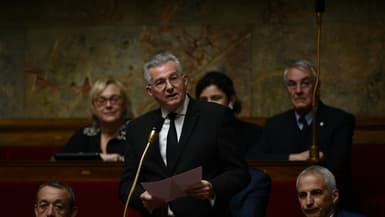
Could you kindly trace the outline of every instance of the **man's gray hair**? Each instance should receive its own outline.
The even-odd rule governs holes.
[[[286,67],[283,74],[284,80],[286,83],[287,81],[287,74],[289,70],[294,68],[297,69],[306,69],[311,71],[314,77],[314,80],[316,80],[317,76],[317,71],[315,65],[311,62],[307,60],[299,60],[295,62]]]
[[[69,208],[71,212],[72,212],[76,205],[75,200],[75,195],[72,188],[69,184],[60,181],[54,180],[48,180],[39,186],[35,197],[35,206],[37,206],[38,200],[38,196],[41,189],[47,186],[65,190],[69,193]]]
[[[300,178],[308,174],[318,174],[322,176],[327,187],[330,192],[337,189],[335,177],[332,173],[331,171],[324,167],[318,165],[314,165],[304,169],[298,176],[296,182],[296,187],[298,188]]]
[[[176,65],[178,72],[182,74],[183,72],[181,64],[179,60],[171,53],[167,51],[163,52],[162,52],[155,55],[148,61],[144,64],[144,78],[147,85],[151,84],[152,83],[150,74],[149,73],[149,69],[153,67],[161,65],[169,61],[173,61]]]

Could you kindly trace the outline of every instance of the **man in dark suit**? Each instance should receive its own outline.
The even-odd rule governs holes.
[[[359,214],[346,211],[342,209],[337,208],[337,204],[339,199],[339,191],[337,187],[335,178],[333,174],[327,168],[320,166],[311,166],[306,168],[298,175],[296,183],[297,195],[299,203],[303,213],[307,217],[331,217],[329,216],[338,217],[364,217]]]
[[[160,108],[149,112],[131,122],[127,130],[127,151],[125,157],[125,164],[120,186],[120,198],[125,201],[134,179],[138,163],[145,147],[148,135],[153,127],[160,129],[158,138],[149,148],[143,163],[142,170],[138,178],[139,182],[156,181],[178,174],[202,165],[202,180],[189,188],[186,192],[189,196],[176,199],[168,203],[158,198],[154,197],[139,184],[135,185],[130,206],[140,210],[142,217],[151,216],[203,217],[216,216],[231,216],[229,206],[229,199],[246,185],[249,180],[246,162],[242,159],[240,151],[235,144],[233,124],[234,120],[231,110],[223,106],[211,103],[196,101],[187,95],[188,78],[182,71],[181,65],[178,59],[167,51],[156,55],[144,65],[144,76],[147,83],[146,92],[160,104]],[[176,130],[177,142],[171,142],[169,133]],[[176,117],[170,117],[170,113],[176,113]],[[177,143],[174,148],[171,144]]]
[[[275,115],[266,121],[258,149],[253,151],[260,159],[273,160],[305,161],[309,159],[309,147],[312,143],[312,99],[317,73],[313,64],[305,60],[300,60],[287,67],[284,72],[284,79],[288,95],[294,107],[294,108],[280,114]],[[355,205],[345,203],[345,199],[350,196],[345,195],[351,188],[351,171],[352,139],[355,123],[355,119],[353,115],[342,110],[325,105],[319,99],[319,87],[316,91],[316,140],[319,147],[319,155],[325,164],[325,166],[335,174],[342,192],[341,203],[349,207],[353,207]]]

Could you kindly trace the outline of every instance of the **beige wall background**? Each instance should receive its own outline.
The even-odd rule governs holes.
[[[301,58],[315,61],[317,28],[313,0],[251,0],[229,1],[201,0],[157,0],[151,1],[95,0],[39,1],[3,2],[0,11],[0,118],[80,118],[89,116],[88,103],[88,91],[93,82],[102,77],[111,76],[122,81],[127,88],[133,114],[137,116],[157,106],[145,93],[141,66],[147,58],[159,50],[169,50],[181,59],[185,72],[190,78],[190,92],[193,96],[195,83],[206,71],[216,69],[223,70],[234,79],[237,92],[243,103],[242,116],[258,116],[267,117],[290,108],[283,84],[282,71],[287,64]],[[321,95],[324,102],[361,116],[384,117],[385,109],[385,3],[380,0],[359,1],[355,0],[326,1],[326,9],[322,16],[321,49]]]

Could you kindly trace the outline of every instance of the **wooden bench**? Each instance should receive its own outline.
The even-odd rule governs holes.
[[[69,165],[63,165],[57,162],[49,162],[50,157],[64,146],[66,142],[76,129],[89,124],[89,119],[26,119],[6,120],[2,119],[0,123],[0,163],[1,167],[0,174],[0,192],[6,191],[10,194],[1,198],[13,198],[8,201],[0,201],[4,206],[13,210],[19,210],[19,207],[12,207],[14,203],[26,205],[30,208],[37,185],[51,177],[50,175],[58,174],[58,178],[63,178],[75,186],[75,190],[80,192],[80,200],[84,214],[80,216],[88,216],[89,209],[98,210],[94,207],[112,207],[104,211],[112,216],[118,216],[117,210],[121,211],[121,205],[117,197],[117,186],[120,174],[120,165],[105,163]],[[385,181],[385,175],[380,168],[385,162],[385,118],[357,118],[352,148],[353,152],[352,160],[353,186],[360,198],[360,210],[368,216],[385,216],[385,189],[383,185]],[[299,216],[300,212],[295,190],[295,179],[300,170],[304,168],[304,164],[293,162],[279,162],[256,161],[248,163],[252,166],[263,170],[272,177],[272,189],[267,217],[279,216],[279,213],[285,210],[285,216]],[[245,118],[245,120],[263,125],[265,118]],[[102,190],[101,196],[96,199],[93,191],[98,192],[99,186]],[[104,172],[114,179],[107,180],[100,177],[105,177]],[[24,201],[20,202],[20,195],[26,196]],[[84,180],[79,180],[78,177],[88,177]],[[31,160],[24,165],[23,160]],[[44,164],[38,164],[39,160],[43,160]],[[13,171],[13,175],[3,171]],[[29,212],[22,216],[31,216]]]
[[[60,162],[38,161],[17,161],[7,162],[0,163],[0,191],[2,195],[0,202],[2,209],[2,216],[34,216],[33,210],[33,206],[37,189],[40,184],[51,179],[64,181],[71,185],[75,193],[76,202],[79,209],[78,216],[123,216],[124,205],[118,198],[119,181],[122,168],[122,164],[98,162]],[[140,215],[138,211],[129,208],[127,217],[139,217]]]
[[[120,177],[122,170],[122,163],[90,162],[60,162],[38,161],[3,161],[0,165],[0,191],[2,195],[0,202],[4,216],[33,216],[33,204],[38,186],[46,180],[53,179],[64,181],[71,185],[76,195],[76,200],[79,207],[79,216],[122,216],[124,207],[118,198],[118,189]],[[299,216],[300,212],[296,199],[295,188],[293,184],[297,173],[303,169],[307,164],[299,162],[280,162],[254,161],[249,164],[269,173],[273,180],[273,191],[271,196],[269,208],[267,216],[277,216],[278,206],[284,206],[286,212],[290,213],[289,217]],[[128,217],[139,217],[139,212],[129,209]],[[291,199],[282,204],[282,200]]]

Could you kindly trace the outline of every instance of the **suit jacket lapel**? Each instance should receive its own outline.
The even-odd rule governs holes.
[[[163,171],[166,173],[167,171],[166,165],[164,163],[162,157],[160,153],[159,143],[159,139],[158,135],[154,142],[151,146],[148,151],[151,156],[153,156],[154,160],[156,161],[157,165],[160,165]],[[162,117],[160,109],[159,109],[154,112],[152,117],[151,118],[153,122],[153,125],[156,129],[157,133],[158,134],[161,129],[163,124],[164,120]]]

